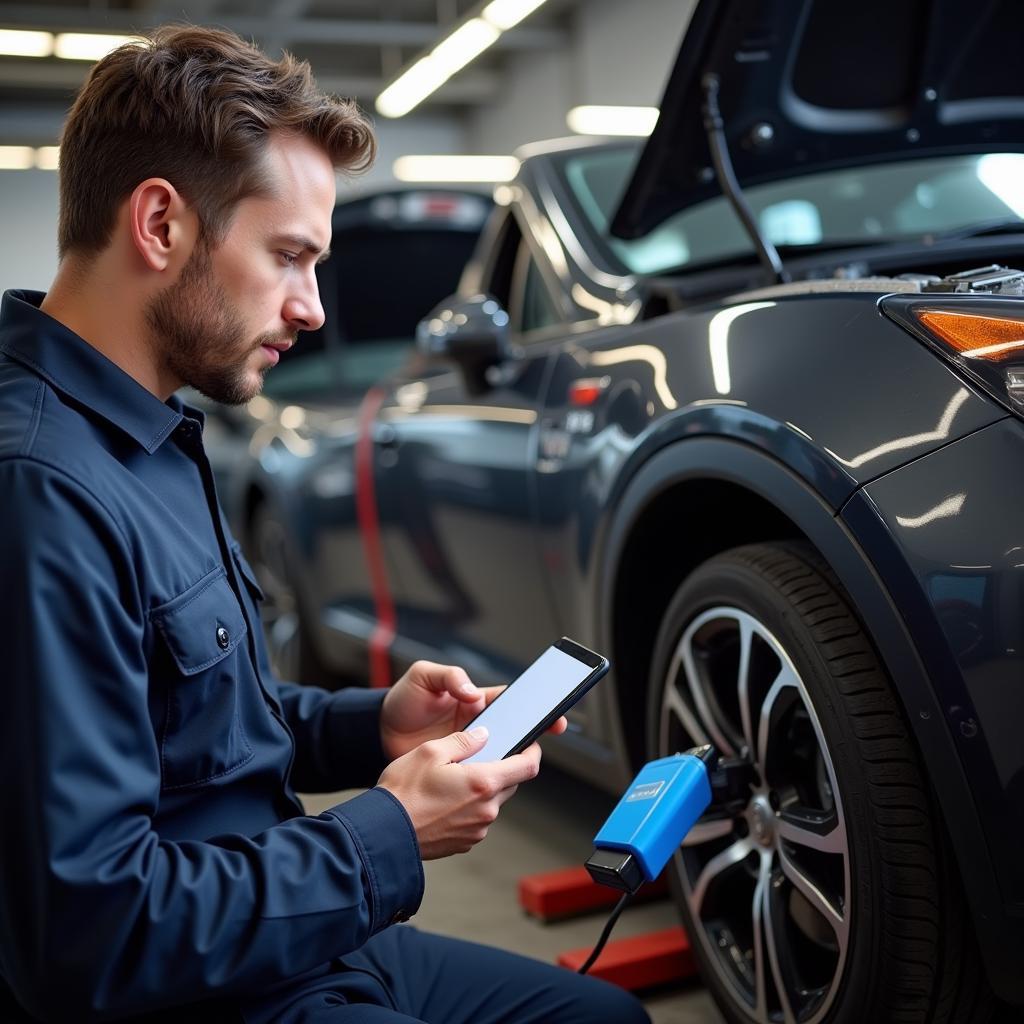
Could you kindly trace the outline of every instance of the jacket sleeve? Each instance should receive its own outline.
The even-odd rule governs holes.
[[[316,687],[278,681],[277,688],[283,714],[295,737],[296,750],[291,779],[297,789],[307,793],[330,792],[338,789],[373,786],[387,763],[380,734],[380,710],[386,691],[354,688],[331,692]]]
[[[206,841],[166,841],[152,828],[160,794],[160,752],[148,711],[146,612],[136,584],[135,555],[127,533],[97,499],[60,469],[16,458],[0,464],[0,646],[3,653],[4,713],[0,718],[0,814],[4,835],[0,848],[0,975],[27,1010],[38,1018],[88,1020],[140,1012],[221,995],[252,993],[352,950],[386,925],[417,910],[424,877],[415,836],[405,810],[386,792],[377,788],[315,817],[297,817],[253,836],[225,835]]]

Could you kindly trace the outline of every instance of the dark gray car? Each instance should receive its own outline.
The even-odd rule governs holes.
[[[998,999],[1024,1006],[1024,617],[1024,485],[1024,275],[1007,266],[1024,266],[1024,99],[1016,50],[1024,33],[1024,8],[1009,4],[737,2],[699,3],[648,144],[572,142],[528,148],[517,180],[505,189],[458,292],[422,323],[417,357],[367,396],[354,416],[321,406],[290,427],[271,414],[231,513],[251,540],[268,516],[280,532],[288,592],[304,611],[303,656],[336,678],[362,676],[383,685],[417,656],[462,663],[482,682],[510,679],[561,633],[611,657],[613,672],[574,712],[571,731],[548,745],[550,759],[613,790],[646,758],[710,741],[748,774],[734,800],[711,808],[672,861],[672,884],[709,988],[731,1022],[988,1021]]]

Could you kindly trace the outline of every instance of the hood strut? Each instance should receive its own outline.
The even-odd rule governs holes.
[[[778,283],[788,282],[789,278],[776,248],[763,234],[752,211],[746,201],[734,172],[726,140],[723,122],[718,105],[719,77],[713,73],[706,73],[702,79],[704,102],[704,125],[718,183],[753,242],[760,261]]]

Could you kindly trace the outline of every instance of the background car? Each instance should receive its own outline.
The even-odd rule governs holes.
[[[1024,793],[1020,490],[1024,274],[1001,266],[1024,261],[1024,107],[1006,41],[1020,37],[1022,12],[1007,6],[974,19],[968,34],[946,3],[889,6],[875,13],[833,5],[701,3],[696,10],[648,144],[567,142],[527,148],[518,180],[506,188],[456,293],[422,322],[418,354],[365,397],[358,411],[321,405],[287,421],[281,409],[253,439],[254,463],[232,506],[237,529],[267,579],[266,515],[280,534],[280,562],[304,611],[301,655],[335,679],[362,675],[383,686],[416,657],[461,663],[481,682],[511,679],[560,633],[610,656],[614,671],[573,714],[571,731],[549,743],[549,757],[595,783],[618,789],[644,759],[708,741],[748,773],[745,789],[699,822],[672,862],[673,888],[709,988],[729,1021],[991,1020],[999,1000],[1024,1006]]]

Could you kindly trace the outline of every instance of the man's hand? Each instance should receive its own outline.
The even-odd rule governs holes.
[[[378,785],[392,793],[403,805],[413,823],[423,860],[428,860],[466,852],[485,837],[502,804],[514,794],[519,783],[535,778],[542,757],[539,745],[534,743],[522,753],[494,762],[461,765],[457,762],[476,752],[485,744],[487,730],[479,727],[468,732],[456,732],[441,739],[427,741],[391,763],[381,775]]]
[[[441,738],[460,731],[503,691],[502,686],[477,688],[461,668],[418,661],[392,686],[383,703],[380,724],[383,747],[389,760],[401,757],[427,741]],[[563,732],[567,725],[566,718],[560,717],[549,731],[556,734]]]

